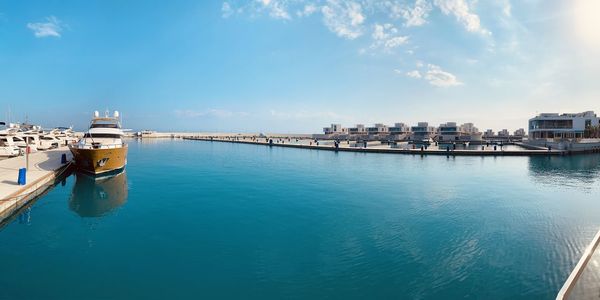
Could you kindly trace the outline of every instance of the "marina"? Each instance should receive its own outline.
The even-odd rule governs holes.
[[[600,0],[547,1],[407,0],[244,0],[147,2],[9,1],[0,6],[0,220],[0,300],[327,299],[512,299],[600,300],[600,85]]]
[[[249,144],[207,142],[179,139],[128,139],[130,155],[127,170],[104,182],[75,172],[11,219],[0,232],[0,255],[6,257],[4,269],[12,275],[1,280],[3,293],[21,298],[81,298],[93,291],[98,298],[110,298],[116,293],[138,298],[184,297],[196,293],[211,297],[309,298],[313,297],[384,298],[400,294],[410,298],[429,298],[470,296],[519,299],[554,298],[596,233],[600,211],[596,198],[600,181],[600,158],[597,154],[556,156],[499,156],[495,157],[394,155],[378,153],[320,151]],[[595,276],[589,280],[582,276],[579,284],[593,289]],[[82,280],[79,266],[91,271]],[[97,289],[100,280],[111,289]],[[48,256],[34,255],[40,252],[53,253]],[[169,159],[160,159],[169,152]]]

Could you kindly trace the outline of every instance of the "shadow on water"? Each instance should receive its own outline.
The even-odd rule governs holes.
[[[82,217],[98,217],[106,215],[122,205],[127,201],[128,193],[126,172],[124,170],[118,173],[109,176],[95,177],[77,172],[75,173],[76,179],[69,201],[69,208]]]
[[[558,156],[533,156],[529,158],[529,173],[536,182],[548,184],[572,184],[577,185],[596,182],[600,176],[600,155],[596,154],[590,154],[588,155]]]

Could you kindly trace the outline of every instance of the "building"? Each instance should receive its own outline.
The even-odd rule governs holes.
[[[473,134],[480,133],[478,128],[473,125],[475,124],[471,123],[465,123],[460,126],[461,131],[465,133]]]
[[[368,134],[370,135],[387,134],[388,132],[388,128],[386,125],[379,123],[378,123],[373,126],[375,127],[368,127],[367,130]]]
[[[441,124],[438,128],[438,141],[443,142],[458,141],[460,137],[461,133],[460,132],[459,126],[457,126],[456,122],[446,122],[448,123]]]
[[[510,136],[510,134],[508,130],[507,129],[503,129],[499,131],[498,130],[497,136],[501,138],[506,138]]]
[[[341,126],[341,124],[331,124],[330,127],[327,127],[323,128],[324,135],[325,134],[341,134],[346,132],[346,129]]]
[[[483,137],[486,138],[491,138],[495,137],[495,134],[493,130],[492,129],[488,129],[484,132]]]
[[[412,126],[411,129],[411,133],[410,140],[418,142],[424,142],[424,141],[428,142],[432,139],[435,134],[436,129],[432,126],[428,126],[430,125],[426,122],[419,122],[416,126]]]
[[[479,131],[477,127],[475,127],[473,123],[465,123],[459,126],[458,126],[456,122],[446,122],[448,123],[440,124],[438,131],[438,142],[457,142],[462,143],[478,141],[482,141],[482,135]]]
[[[526,143],[531,145],[575,152],[592,151],[600,151],[600,118],[592,111],[577,113],[565,113],[561,114],[555,113],[543,113],[534,117],[529,120],[529,131],[528,138]]]
[[[395,123],[394,126],[388,128],[389,136],[388,135],[389,140],[398,141],[402,141],[407,139],[410,135],[410,127],[407,125],[403,123]]]
[[[388,130],[390,134],[405,134],[410,132],[410,127],[403,123],[395,123],[393,127],[389,127]]]
[[[362,124],[356,124],[356,126],[348,129],[348,133],[353,135],[356,134],[366,134],[367,132],[365,126]]]
[[[589,133],[594,128],[600,126],[600,119],[592,110],[580,113],[566,113],[562,114],[554,113],[543,113],[529,120],[529,139],[573,139],[590,138]],[[586,136],[586,130],[588,134]]]
[[[525,137],[526,135],[525,130],[522,128],[518,128],[520,129],[515,130],[514,135],[516,137]]]

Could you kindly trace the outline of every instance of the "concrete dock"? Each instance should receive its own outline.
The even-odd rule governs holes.
[[[68,168],[72,157],[67,147],[59,147],[61,148],[33,153],[29,154],[29,168],[27,172],[26,181],[26,185],[17,185],[19,168],[24,168],[26,164],[26,156],[20,156],[0,161],[0,224],[18,210],[43,193],[56,182]],[[63,164],[61,162],[62,153],[67,155],[67,163]]]
[[[284,147],[321,150],[354,152],[375,153],[409,154],[418,155],[439,155],[462,156],[531,156],[540,155],[544,156],[553,155],[563,155],[568,154],[564,151],[558,150],[527,149],[519,150],[490,150],[474,150],[452,149],[448,151],[439,149],[408,149],[392,148],[386,145],[382,146],[354,147],[349,146],[345,142],[341,142],[337,148],[332,144],[323,145],[301,143],[296,143],[286,140],[273,139],[272,145],[266,138],[257,138],[253,140],[252,138],[230,137],[221,137],[183,137],[183,139],[192,140],[220,142],[237,143],[261,145],[267,146]]]

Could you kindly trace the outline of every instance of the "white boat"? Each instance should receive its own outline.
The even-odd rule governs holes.
[[[50,135],[52,135],[61,141],[60,145],[66,145],[75,143],[79,140],[75,137],[72,127],[58,127],[50,131]]]
[[[45,150],[57,148],[62,144],[61,140],[52,135],[48,134],[47,135],[43,135],[39,136],[39,144],[38,148],[42,150]]]
[[[10,139],[10,143],[8,137],[6,136],[0,136],[0,157],[9,157],[18,156],[21,152],[20,148],[12,143],[12,139]]]
[[[39,135],[35,133],[31,132],[26,132],[28,133],[21,133],[17,135],[17,136],[29,145],[30,153],[36,152],[40,149],[39,146]]]

